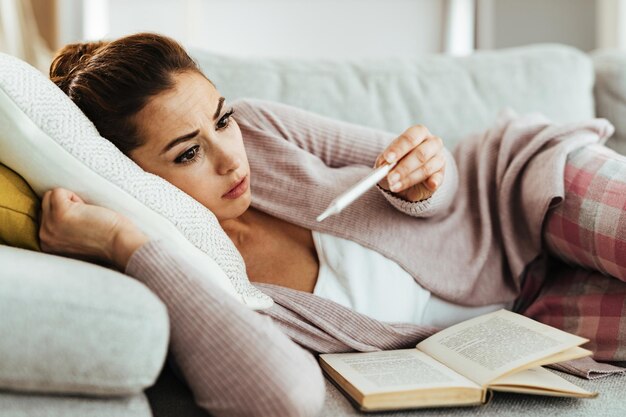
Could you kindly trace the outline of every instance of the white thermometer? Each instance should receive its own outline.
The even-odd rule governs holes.
[[[339,213],[362,195],[386,176],[389,172],[397,163],[397,161],[391,164],[385,164],[376,169],[342,194],[332,200],[327,209],[315,219],[319,222],[322,221],[328,217]]]

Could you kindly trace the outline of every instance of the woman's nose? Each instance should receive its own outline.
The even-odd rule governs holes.
[[[227,174],[239,168],[241,164],[241,160],[239,156],[235,153],[227,150],[221,149],[217,156],[216,165],[218,174],[222,175]]]

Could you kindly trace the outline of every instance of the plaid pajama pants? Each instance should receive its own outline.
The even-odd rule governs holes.
[[[609,361],[626,361],[626,157],[619,154],[601,145],[592,145],[579,149],[568,156],[564,175],[565,197],[562,203],[549,211],[544,224],[543,236],[548,255],[549,262],[531,265],[527,273],[522,294],[536,294],[534,300],[529,297],[530,305],[522,308],[524,314],[541,322],[590,339],[590,343],[584,346],[593,351],[595,359]],[[545,282],[540,282],[539,276],[547,276]]]
[[[569,155],[564,172],[565,196],[563,203],[548,212],[543,233],[544,240],[549,251],[569,264],[583,266],[626,281],[626,156],[621,155],[601,145],[593,145],[581,148]]]

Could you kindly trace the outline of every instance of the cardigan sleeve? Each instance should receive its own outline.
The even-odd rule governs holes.
[[[351,165],[360,165],[373,166],[378,156],[396,136],[391,133],[330,118],[295,107],[276,102],[254,99],[239,99],[232,104],[236,108],[235,119],[247,132],[253,132],[262,137],[268,136],[294,144],[300,149],[318,158],[328,167],[339,168]],[[454,157],[448,149],[444,147],[444,154],[446,158],[446,169],[441,186],[427,199],[417,202],[411,202],[403,199],[391,192],[377,187],[391,205],[403,213],[415,217],[431,217],[443,212],[450,206],[458,189],[458,171]]]
[[[161,241],[150,241],[133,253],[126,268],[126,273],[142,282],[162,300],[168,309],[171,330],[170,351],[176,364],[190,388],[198,405],[215,416],[316,416],[323,407],[325,387],[321,372],[313,355],[289,339],[270,318],[257,313],[235,300],[209,281],[172,247]]]
[[[451,205],[458,190],[459,181],[458,174],[458,170],[453,155],[444,147],[444,153],[446,160],[446,166],[443,181],[441,185],[431,196],[424,200],[415,202],[408,201],[400,197],[396,194],[386,190],[379,186],[377,187],[394,207],[406,214],[415,217],[422,217],[420,218],[432,217],[443,212]]]
[[[232,103],[236,110],[234,117],[239,124],[244,123],[247,129],[257,130],[285,140],[318,157],[329,167],[338,168],[350,165],[360,165],[373,166],[377,157],[396,136],[391,133],[330,118],[292,106],[276,102],[254,99],[242,99]]]

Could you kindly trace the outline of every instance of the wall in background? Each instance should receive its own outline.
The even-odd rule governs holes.
[[[54,23],[58,20],[58,13],[57,0],[32,0],[34,16],[36,20],[39,32],[41,36],[44,40],[47,48],[52,49],[56,48],[58,37],[58,25]]]
[[[603,0],[478,0],[477,48],[482,49],[503,48],[541,42],[554,42],[566,44],[588,51],[597,48],[597,25],[603,23],[598,21],[596,16],[599,5]]]
[[[167,0],[108,0],[108,37],[115,37],[143,30],[156,30],[173,36],[189,45],[225,54],[253,56],[279,56],[295,58],[379,58],[414,55],[441,51],[442,40],[442,18],[443,2],[439,0],[263,0],[185,0],[181,1]]]
[[[465,54],[477,49],[502,48],[540,42],[560,42],[587,51],[600,47],[626,47],[626,0],[316,0],[80,0],[55,0],[58,4],[58,45],[85,39],[113,38],[143,30],[156,31],[171,35],[188,45],[226,54],[250,56],[273,56],[317,59],[410,57],[426,53],[442,52]]]
[[[58,25],[56,44],[53,49],[57,49],[66,44],[76,42],[83,40],[83,23],[84,15],[83,0],[56,0],[58,9],[57,14],[57,27]]]
[[[615,48],[626,49],[626,0],[596,0],[597,4],[596,17],[596,43],[598,48]]]

